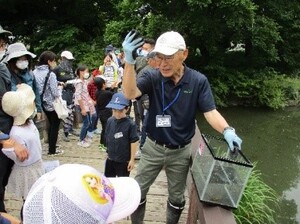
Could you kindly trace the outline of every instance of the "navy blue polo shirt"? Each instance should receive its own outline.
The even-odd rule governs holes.
[[[184,74],[176,86],[171,79],[163,77],[158,69],[148,69],[141,77],[137,79],[137,85],[141,92],[149,95],[149,116],[147,121],[146,132],[153,138],[159,142],[167,144],[180,145],[184,144],[190,140],[191,140],[195,133],[195,120],[197,111],[204,113],[212,110],[216,108],[210,85],[207,79],[204,75],[197,71],[185,66],[184,70]],[[164,112],[164,115],[171,115],[171,127],[156,127],[156,115],[162,115],[163,113],[163,107],[166,108],[176,97],[176,96],[180,90],[177,100]],[[162,104],[164,96],[164,107]]]
[[[118,162],[127,162],[130,160],[131,150],[131,143],[133,143],[139,140],[139,137],[138,137],[136,124],[128,117],[117,119],[113,116],[108,119],[107,124],[105,131],[105,136],[106,140],[108,157],[112,160]]]

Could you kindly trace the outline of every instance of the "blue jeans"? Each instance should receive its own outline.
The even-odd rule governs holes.
[[[90,114],[90,112],[86,112],[88,113],[84,116],[82,114],[82,124],[83,122],[82,127],[80,133],[80,141],[82,141],[86,138],[87,132],[92,132],[93,130],[93,125],[92,127],[93,119],[95,119],[95,114]],[[79,109],[80,113],[81,111],[80,107],[76,107]]]

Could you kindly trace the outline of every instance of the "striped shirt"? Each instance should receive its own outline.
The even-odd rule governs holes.
[[[95,109],[92,98],[90,97],[87,86],[87,81],[85,80],[77,79],[77,81],[75,84],[75,105],[80,105],[79,102],[81,99],[82,101],[86,111],[91,113],[91,114],[95,113]]]

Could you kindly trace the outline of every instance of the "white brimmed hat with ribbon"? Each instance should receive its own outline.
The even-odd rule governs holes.
[[[17,86],[17,90],[15,91],[9,91],[4,94],[2,98],[2,108],[5,113],[13,117],[14,119],[13,125],[20,125],[24,124],[29,117],[34,113],[36,107],[35,106],[35,95],[32,89],[29,85],[25,84],[21,84]]]
[[[126,177],[108,178],[92,167],[80,164],[63,164],[39,178],[32,187],[25,201],[23,209],[23,224],[49,224],[70,223],[99,224],[112,223],[120,220],[128,216],[136,210],[140,202],[141,196],[140,188],[137,182],[131,177]]]

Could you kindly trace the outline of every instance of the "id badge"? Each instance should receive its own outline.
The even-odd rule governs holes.
[[[156,115],[156,127],[171,127],[171,116],[169,115]]]

